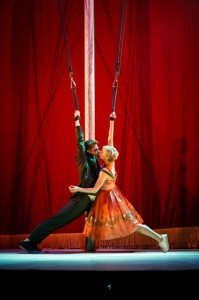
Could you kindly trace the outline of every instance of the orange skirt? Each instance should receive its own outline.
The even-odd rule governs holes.
[[[94,240],[109,240],[123,237],[129,235],[137,230],[138,226],[144,222],[142,218],[116,185],[112,190],[101,190],[98,195],[93,204],[86,220],[85,226],[83,232],[86,237],[89,237]]]

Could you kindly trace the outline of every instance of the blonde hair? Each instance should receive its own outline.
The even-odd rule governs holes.
[[[116,148],[112,146],[107,145],[103,147],[105,148],[107,152],[106,157],[109,163],[110,162],[111,162],[117,159],[119,155],[119,153]]]

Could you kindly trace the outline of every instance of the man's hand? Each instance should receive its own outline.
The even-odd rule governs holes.
[[[80,111],[79,110],[75,110],[74,117],[74,119],[75,121],[80,120]]]

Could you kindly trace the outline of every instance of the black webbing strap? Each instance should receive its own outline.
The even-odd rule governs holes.
[[[128,0],[123,0],[122,2],[120,14],[119,37],[118,35],[118,37],[117,52],[115,61],[114,76],[115,78],[113,82],[113,87],[112,106],[112,112],[115,111],[116,101],[117,94],[118,88],[118,77],[120,73],[121,63],[122,51],[123,47],[124,33],[125,24],[127,7]]]
[[[112,103],[112,112],[115,112],[116,100],[118,88],[118,81],[115,77],[115,79],[113,83],[113,88]]]
[[[60,17],[61,23],[62,32],[64,37],[64,45],[66,53],[67,62],[69,71],[69,74],[71,82],[70,86],[71,86],[73,96],[75,105],[75,109],[78,110],[79,110],[79,106],[78,101],[76,89],[76,84],[73,78],[73,70],[72,66],[69,52],[68,47],[67,38],[65,29],[65,25],[63,11],[61,0],[57,0],[57,3]]]

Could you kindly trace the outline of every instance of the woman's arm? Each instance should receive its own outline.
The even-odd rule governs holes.
[[[104,172],[100,172],[99,175],[97,182],[96,182],[94,187],[90,188],[84,188],[77,186],[69,186],[69,189],[71,193],[80,192],[90,194],[88,193],[93,194],[94,194],[98,192],[99,190],[103,185],[105,181],[108,177]]]
[[[112,144],[114,144],[113,140],[114,134],[114,122],[116,118],[116,116],[115,112],[112,112],[110,116],[110,123],[109,128],[108,141],[108,145],[111,146],[115,146]]]

